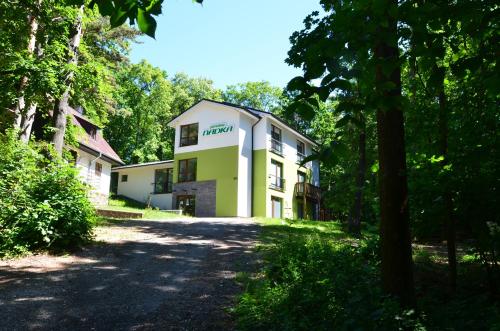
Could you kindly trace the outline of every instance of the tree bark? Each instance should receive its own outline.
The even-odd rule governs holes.
[[[401,106],[401,69],[399,63],[399,57],[397,39],[397,21],[395,17],[391,17],[388,7],[398,5],[397,0],[391,0],[381,19],[387,19],[387,24],[382,24],[377,28],[378,36],[374,51],[375,56],[378,62],[376,69],[376,94],[383,99],[378,105],[377,114],[378,149],[379,163],[379,181],[381,221],[380,225],[382,286],[385,292],[398,298],[401,304],[406,307],[415,307],[415,300],[411,240],[409,222],[408,196],[403,112]],[[387,67],[392,68],[388,74]]]
[[[29,141],[35,113],[37,107],[32,102],[26,111],[26,104],[25,91],[29,80],[28,76],[23,76],[21,79],[19,89],[19,95],[15,109],[15,117],[14,128],[18,130],[18,136],[21,141],[25,142]],[[32,56],[34,53],[36,42],[36,37],[39,26],[37,18],[37,13],[32,12],[28,17],[28,21],[30,28],[27,49],[28,56]],[[41,8],[41,0],[39,0],[36,5],[38,10]]]
[[[64,80],[66,87],[62,95],[55,103],[53,118],[54,118],[54,124],[55,130],[52,141],[58,154],[62,154],[64,143],[64,139],[67,121],[67,118],[69,106],[69,99],[74,77],[74,71],[70,69]],[[83,33],[83,21],[82,23],[84,6],[82,5],[79,10],[79,13],[76,20],[69,38],[68,51],[68,59],[67,63],[70,64],[77,65],[78,61],[78,50]]]
[[[456,246],[456,234],[455,223],[453,213],[453,204],[452,193],[449,186],[448,179],[450,177],[445,174],[442,186],[444,190],[443,198],[444,202],[443,221],[446,235],[448,256],[449,280],[449,285],[453,293],[456,289],[457,275]],[[441,156],[444,158],[442,162],[444,168],[449,163],[448,156],[448,118],[446,96],[444,89],[444,82],[442,81],[439,90],[439,94],[438,98],[439,102],[439,116],[438,120],[439,132],[439,147]]]
[[[355,196],[354,203],[351,215],[349,219],[349,232],[355,236],[360,236],[361,232],[361,219],[363,200],[363,194],[365,178],[366,166],[366,132],[364,120],[363,119],[361,130],[359,134],[359,139],[358,146],[359,150],[358,171],[356,181],[356,191]]]

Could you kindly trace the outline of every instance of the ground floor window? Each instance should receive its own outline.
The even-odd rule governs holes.
[[[193,195],[180,195],[182,196],[177,196],[177,204],[176,209],[184,211],[183,212],[183,214],[191,216],[195,216],[195,196]]]
[[[272,218],[277,218],[281,219],[282,217],[282,209],[283,209],[282,199],[274,196],[272,196],[271,199],[272,214]]]
[[[154,193],[159,194],[166,193],[170,193],[173,191],[172,190],[173,168],[165,168],[163,169],[157,169],[155,170],[155,174]]]

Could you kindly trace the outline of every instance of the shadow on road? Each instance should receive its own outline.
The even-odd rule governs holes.
[[[55,257],[45,256],[32,258],[34,263],[2,265],[0,272],[0,329],[10,330],[23,329],[95,329],[99,330],[128,329],[224,330],[233,328],[233,322],[225,309],[234,303],[234,296],[241,290],[234,280],[235,273],[250,270],[255,258],[250,251],[258,233],[258,226],[248,220],[230,219],[184,220],[154,221],[131,221],[109,227],[110,240],[88,247],[70,257]],[[112,238],[115,231],[117,238]]]

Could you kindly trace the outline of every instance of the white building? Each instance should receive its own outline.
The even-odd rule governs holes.
[[[76,166],[79,170],[80,179],[91,187],[89,197],[95,206],[107,205],[110,190],[111,172],[111,167],[115,165],[123,165],[124,163],[103,137],[100,127],[77,111],[71,108],[70,111],[72,122],[78,129],[77,137],[79,145],[77,148],[73,147],[69,148],[74,157]]]
[[[282,218],[303,218],[314,219],[318,217],[320,197],[319,182],[319,166],[317,162],[312,162],[302,165],[301,160],[310,153],[316,144],[313,140],[289,126],[275,115],[255,109],[211,100],[201,100],[174,119],[169,124],[175,131],[174,160],[117,167],[112,170],[117,175],[117,193],[162,209],[182,209],[186,212],[198,216],[236,216],[245,217],[256,216]]]

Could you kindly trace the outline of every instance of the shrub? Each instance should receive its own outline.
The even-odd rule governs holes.
[[[78,178],[77,170],[66,161],[56,155],[49,145],[32,143],[28,144],[19,143],[11,131],[6,134],[0,134],[0,256],[19,254],[29,250],[46,249],[65,249],[77,246],[90,239],[95,221],[94,209],[86,197],[86,187]]]
[[[247,284],[247,290],[241,297],[235,311],[241,329],[248,330],[380,330],[417,329],[419,325],[411,311],[405,311],[400,308],[396,301],[383,295],[378,283],[379,277],[375,250],[377,246],[376,242],[365,242],[358,247],[352,247],[348,242],[325,240],[318,236],[291,237],[280,242],[264,253],[265,267],[262,277]]]

